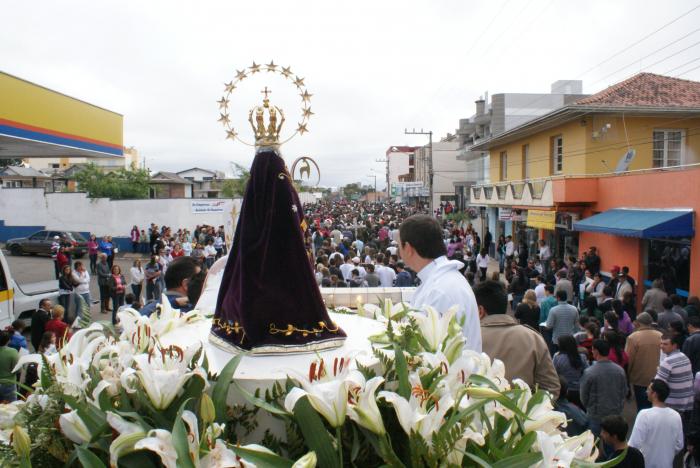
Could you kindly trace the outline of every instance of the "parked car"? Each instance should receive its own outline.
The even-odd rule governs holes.
[[[58,296],[58,282],[54,280],[18,285],[12,276],[2,251],[0,251],[0,329],[4,329],[17,319],[24,320],[29,327],[32,315],[39,305],[39,302],[43,299],[50,299],[55,303]]]
[[[87,240],[79,232],[71,231],[64,231],[42,230],[27,237],[10,239],[6,243],[6,249],[13,255],[33,254],[51,255],[51,246],[56,235],[71,242],[73,246],[73,258],[80,258],[84,256],[87,251]]]

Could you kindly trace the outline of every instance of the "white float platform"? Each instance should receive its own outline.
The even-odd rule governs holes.
[[[337,358],[357,358],[364,364],[371,365],[375,362],[368,337],[382,332],[384,328],[382,324],[374,320],[350,314],[329,313],[330,318],[345,331],[348,336],[342,346],[334,349],[308,353],[280,355],[246,356],[241,360],[234,377],[243,387],[251,391],[269,388],[277,381],[285,382],[290,369],[302,375],[308,374],[309,365],[312,361],[322,358],[328,363]],[[234,355],[210,343],[209,338],[212,320],[203,320],[174,330],[161,336],[160,340],[165,346],[176,345],[185,348],[201,342],[204,346],[209,364],[209,371],[218,374]]]

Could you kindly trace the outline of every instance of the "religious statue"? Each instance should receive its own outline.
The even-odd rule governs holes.
[[[256,354],[265,354],[311,352],[341,346],[347,336],[330,318],[320,293],[304,244],[306,225],[302,206],[284,161],[279,155],[280,135],[285,118],[281,109],[270,104],[268,87],[263,90],[263,104],[250,110],[249,119],[255,138],[256,151],[235,232],[234,240],[224,272],[209,340],[216,345],[233,352],[244,350]],[[240,139],[226,118],[223,122],[228,135]],[[228,118],[228,93],[222,100],[225,114]],[[248,76],[243,72],[239,72],[238,82]],[[303,116],[301,125],[306,125],[308,116]],[[229,94],[235,87],[226,87]]]

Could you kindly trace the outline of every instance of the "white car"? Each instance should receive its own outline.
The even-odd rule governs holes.
[[[15,319],[22,319],[29,325],[33,313],[39,306],[39,302],[45,298],[51,299],[55,303],[58,296],[58,282],[55,280],[32,283],[27,283],[20,286],[14,281],[3,253],[0,250],[0,329],[3,329],[11,324]]]

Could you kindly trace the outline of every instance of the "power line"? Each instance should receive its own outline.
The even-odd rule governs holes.
[[[617,73],[635,64],[640,61],[653,55],[677,43],[700,30],[700,28],[694,29],[694,31],[674,40],[658,49],[630,63],[607,75],[602,78],[595,81],[590,85],[596,84]],[[551,95],[549,94],[545,94],[540,96],[520,107],[516,108],[510,115],[523,115],[517,111],[528,109],[530,105],[540,101]],[[700,40],[692,45],[686,48],[667,56],[660,60],[648,66],[644,67],[645,70],[687,50],[699,44],[700,44]],[[584,75],[580,75],[574,78],[577,79],[581,78]]]
[[[700,68],[700,66],[695,66],[697,67],[691,68],[691,69],[684,72],[678,75],[675,76],[678,77],[679,77],[687,74],[699,68]]]
[[[680,38],[670,43],[660,49],[645,56],[634,62],[623,67],[609,74],[598,80],[593,83],[594,84],[598,83],[628,67],[639,61],[649,57],[657,52],[670,46],[671,45],[676,43],[688,36],[687,35]],[[645,67],[647,69],[648,69],[677,55],[683,52],[700,44],[700,40],[691,45],[672,54]],[[700,30],[700,28],[692,32],[692,34]]]
[[[678,66],[666,71],[661,74],[666,75],[673,71],[674,71],[696,61],[700,60],[700,57],[697,57],[697,58]]]
[[[629,50],[642,42],[683,18],[699,8],[700,8],[700,3],[694,7],[672,20],[666,23],[660,27],[617,52],[612,55],[606,59],[590,68],[579,75],[581,77],[600,66],[608,62],[614,58]]]

